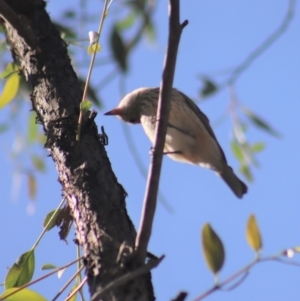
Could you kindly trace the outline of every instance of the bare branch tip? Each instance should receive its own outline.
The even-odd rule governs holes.
[[[180,26],[182,30],[187,26],[189,22],[187,21],[189,20],[185,20],[183,23],[182,22]]]

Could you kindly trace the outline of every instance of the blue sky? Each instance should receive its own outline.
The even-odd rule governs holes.
[[[153,272],[153,282],[157,300],[170,300],[183,290],[189,293],[187,300],[192,300],[213,285],[213,277],[207,268],[203,257],[200,242],[200,229],[208,221],[222,239],[225,247],[226,261],[220,275],[221,280],[226,278],[252,260],[254,256],[245,239],[245,225],[250,214],[255,213],[263,238],[263,257],[276,254],[284,249],[299,245],[300,213],[299,157],[300,143],[298,137],[300,104],[299,99],[300,57],[299,24],[299,10],[296,6],[295,15],[287,31],[241,75],[235,86],[240,103],[249,108],[274,126],[283,135],[280,140],[252,127],[248,128],[247,137],[250,143],[263,141],[267,148],[257,156],[261,167],[253,170],[254,182],[248,184],[250,192],[241,200],[237,199],[220,179],[213,172],[190,165],[178,163],[166,157],[163,162],[160,190],[173,209],[173,213],[168,212],[162,204],[158,204],[149,251],[159,256],[165,254],[166,258]],[[204,74],[214,76],[239,64],[279,26],[286,12],[288,1],[206,1],[192,0],[187,3],[181,2],[181,20],[188,19],[190,24],[183,31],[178,56],[174,86],[197,101],[200,84],[197,76]],[[24,133],[23,118],[15,122],[12,130],[0,135],[0,165],[2,169],[0,190],[2,197],[0,213],[0,234],[3,244],[0,265],[0,278],[4,279],[7,269],[19,255],[30,248],[42,230],[42,222],[46,214],[60,203],[61,189],[57,181],[57,174],[50,158],[46,158],[47,172],[38,178],[38,192],[36,201],[32,204],[28,197],[25,177],[21,178],[19,189],[14,186],[14,164],[10,154],[12,149],[16,149],[16,133]],[[106,148],[118,180],[128,193],[127,202],[128,213],[138,228],[146,180],[141,174],[129,149],[123,126],[117,118],[102,116],[104,112],[114,108],[122,96],[120,92],[120,76],[100,92],[105,107],[97,113],[97,126],[103,125],[109,137],[109,144]],[[254,267],[245,281],[231,292],[216,292],[205,300],[296,300],[300,293],[299,280],[300,268],[275,262],[267,262]],[[154,17],[156,26],[156,41],[152,44],[145,38],[130,57],[130,69],[124,83],[126,92],[145,86],[159,86],[167,38],[167,1],[160,1]],[[198,104],[211,121],[218,139],[231,166],[237,171],[238,163],[232,155],[229,142],[232,136],[232,124],[228,111],[230,96],[229,89],[225,90]],[[70,235],[68,245],[58,240],[57,230],[52,230],[37,248],[37,270],[44,263],[63,264],[72,260],[76,253],[72,240],[74,235]],[[149,150],[151,145],[140,126],[128,126],[145,169],[149,162]],[[59,281],[55,276],[33,288],[50,299],[73,272],[67,272]],[[108,26],[121,6],[114,1],[101,40],[103,50],[97,58],[105,57],[108,46]],[[71,1],[60,2],[49,0],[48,9],[53,20],[59,20],[64,8],[68,8]],[[113,66],[105,66],[94,71],[91,82],[96,85]],[[0,111],[0,122],[6,121],[13,108],[8,107]],[[92,26],[92,22],[84,28],[73,28],[84,33],[98,28],[98,21]],[[99,1],[90,1],[88,8],[100,13]],[[84,49],[72,48],[80,52],[78,59],[86,58]],[[34,212],[29,215],[27,207],[34,207]],[[26,104],[21,109],[25,111],[31,108]],[[227,112],[221,124],[216,123]],[[26,162],[28,156],[24,154],[20,157]],[[82,69],[84,77],[87,67]],[[293,258],[300,262],[300,257]]]

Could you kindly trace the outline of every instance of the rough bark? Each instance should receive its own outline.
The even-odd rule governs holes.
[[[42,124],[47,138],[46,146],[55,164],[63,193],[71,210],[71,214],[73,218],[78,242],[83,250],[88,281],[91,294],[102,288],[113,280],[130,271],[131,267],[123,259],[117,261],[120,250],[120,245],[125,242],[128,246],[133,248],[136,234],[134,227],[127,214],[125,201],[126,193],[114,174],[105,149],[99,138],[97,127],[92,119],[85,116],[81,135],[80,144],[75,141],[79,108],[82,92],[79,87],[77,77],[71,66],[66,45],[60,37],[45,10],[45,2],[41,0],[25,0],[19,1],[5,0],[6,4],[13,10],[23,24],[29,28],[36,43],[36,47],[29,47],[13,24],[3,21],[7,31],[7,37],[13,57],[18,62],[21,71],[25,76],[32,88],[31,99],[33,108],[37,113],[39,120]],[[128,283],[109,292],[104,296],[102,300],[154,300],[150,273],[132,280]]]

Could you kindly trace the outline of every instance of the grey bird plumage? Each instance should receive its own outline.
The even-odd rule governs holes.
[[[164,151],[169,157],[177,161],[198,165],[215,171],[226,183],[231,189],[237,197],[241,198],[247,191],[247,187],[234,173],[232,169],[228,164],[224,153],[218,142],[207,117],[197,106],[192,100],[183,93],[175,89],[172,89],[170,112]],[[116,108],[104,114],[107,115],[115,115],[125,122],[136,124],[141,123],[145,132],[153,144],[154,140],[156,121],[156,116],[159,88],[139,88],[126,95],[120,102]]]

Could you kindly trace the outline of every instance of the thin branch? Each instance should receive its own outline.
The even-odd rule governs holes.
[[[180,292],[175,299],[171,300],[174,301],[184,301],[187,296],[187,293],[185,292]]]
[[[86,98],[87,92],[94,64],[97,52],[96,50],[97,48],[96,46],[93,52],[92,57],[89,68],[85,85],[84,89],[81,104]],[[108,12],[108,8],[111,2],[108,2],[108,0],[105,0],[101,18],[100,20],[99,27],[97,32],[98,34],[97,38],[94,45],[98,45],[98,42],[100,37],[104,22],[106,16]],[[76,141],[80,142],[81,129],[83,117],[83,112],[84,111],[80,110],[78,121],[78,126],[77,130]]]
[[[73,276],[68,280],[60,290],[55,296],[52,300],[53,301],[57,300],[57,299],[65,290],[77,276],[82,271],[84,267],[85,266],[81,266],[79,270],[77,270]]]
[[[18,15],[2,0],[0,0],[0,16],[8,23],[14,28],[15,28],[19,36],[23,38],[25,42],[30,49],[35,49],[37,45],[37,42],[36,37],[32,31],[30,29]]]
[[[141,175],[146,179],[147,177],[147,171],[143,164],[142,160],[137,150],[135,142],[131,134],[128,129],[128,127],[125,123],[121,123],[122,127],[126,140],[128,146],[131,154],[136,164]],[[174,209],[164,196],[162,192],[158,190],[158,199],[161,203],[166,209],[170,214],[174,213]]]
[[[92,296],[91,300],[93,301],[97,301],[101,300],[102,296],[110,290],[112,290],[134,279],[139,276],[147,273],[152,269],[158,266],[165,256],[164,255],[159,258],[155,260],[150,260],[148,263],[133,271],[128,273],[113,281],[104,287],[101,291],[97,292]]]
[[[282,253],[278,254],[280,255],[276,255],[262,258],[259,257],[239,270],[217,285],[215,285],[203,293],[195,299],[192,301],[198,301],[202,300],[212,293],[218,290],[220,290],[229,283],[238,277],[242,276],[242,278],[236,283],[229,288],[226,289],[226,291],[232,290],[242,283],[249,274],[251,268],[256,264],[268,261],[276,261],[285,264],[300,267],[300,263],[297,262],[284,260],[282,257]]]
[[[252,52],[251,52],[245,60],[237,67],[236,67],[227,81],[226,85],[232,85],[242,73],[245,70],[265,51],[286,31],[294,15],[295,4],[295,0],[290,0],[288,6],[287,12],[282,22],[278,28],[259,46]]]
[[[143,264],[146,256],[148,243],[150,238],[152,227],[156,206],[163,152],[165,142],[165,138],[167,130],[167,124],[169,117],[170,100],[174,75],[178,48],[181,34],[184,27],[188,24],[187,20],[180,24],[179,11],[179,0],[169,0],[169,36],[164,68],[160,88],[157,112],[157,123],[155,133],[154,149],[149,168],[148,177],[140,225],[136,240],[137,262],[139,264]]]
[[[87,276],[85,276],[82,281],[81,281],[77,287],[65,300],[66,301],[70,300],[79,290],[80,292],[83,286],[87,281]]]
[[[64,269],[72,265],[83,258],[83,255],[81,258],[77,258],[77,259],[69,263],[64,266],[60,267],[41,277],[37,278],[37,279],[26,284],[22,286],[17,288],[17,289],[1,298],[1,301],[18,292],[25,288],[30,286],[52,275],[63,269]]]

